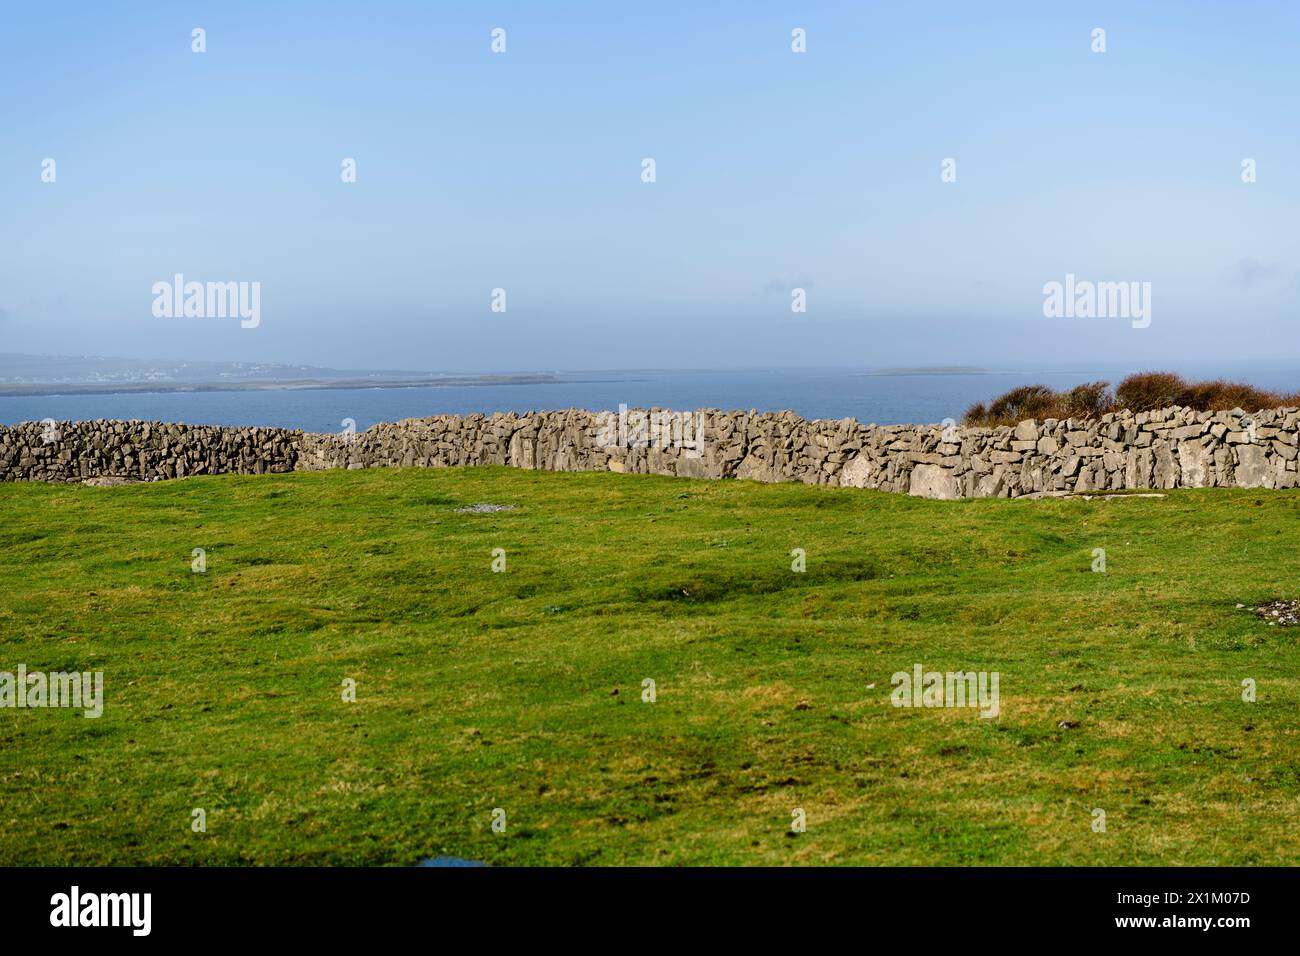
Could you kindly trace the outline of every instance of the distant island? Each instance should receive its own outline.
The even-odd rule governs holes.
[[[992,370],[979,367],[953,366],[941,366],[939,367],[893,367],[876,369],[866,374],[874,376],[947,375],[978,375],[993,374]]]
[[[513,384],[547,384],[570,380],[555,373],[532,372],[492,374],[459,374],[386,370],[364,371],[272,363],[148,360],[95,357],[42,356],[0,353],[0,396],[119,394],[376,388],[455,387]]]
[[[67,383],[0,384],[0,397],[59,395],[124,394],[152,394],[283,390],[380,389],[427,387],[455,387],[517,384],[521,385],[559,383],[562,379],[550,374],[521,374],[517,375],[449,376],[389,380],[366,378],[362,379],[262,381],[181,383],[167,382],[120,383]]]

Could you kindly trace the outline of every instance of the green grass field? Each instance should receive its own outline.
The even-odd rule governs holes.
[[[1300,493],[1261,491],[1178,491],[1157,499],[933,502],[867,491],[603,474],[557,474],[486,468],[212,477],[108,489],[30,484],[0,485],[0,671],[104,671],[106,706],[99,720],[68,710],[0,709],[0,864],[411,864],[438,854],[508,864],[1294,864],[1300,856],[1300,628],[1270,627],[1237,605],[1300,595]],[[890,675],[919,663],[928,669],[1000,672],[1001,716],[985,720],[973,709],[892,707]],[[515,511],[465,515],[453,509],[480,502],[511,504]],[[191,572],[192,549],[206,549],[207,573]],[[1093,548],[1106,549],[1107,573],[1093,573]],[[807,572],[791,571],[793,548],[806,550]],[[806,812],[807,832],[791,833],[792,810]],[[206,811],[207,833],[191,831],[193,809]],[[1257,681],[1258,702],[1242,702],[1245,678]],[[642,702],[644,679],[656,681],[657,701]],[[492,572],[494,548],[505,549],[506,571]],[[1106,832],[1094,832],[1094,807],[1106,811]],[[494,808],[505,810],[505,833],[492,830]],[[347,678],[356,680],[356,703],[342,700]]]

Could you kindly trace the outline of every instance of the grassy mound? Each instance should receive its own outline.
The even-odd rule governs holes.
[[[1300,497],[1286,492],[1204,490],[1146,499],[934,502],[868,491],[598,474],[555,474],[486,468],[214,477],[108,489],[30,484],[0,486],[0,669],[104,671],[106,705],[99,720],[65,710],[0,710],[0,864],[411,864],[441,854],[505,864],[1290,864],[1300,855],[1300,662],[1296,628],[1272,626],[1238,606],[1297,597]],[[924,668],[1000,672],[1001,713],[891,706],[891,674]],[[516,506],[507,512],[459,513],[477,502]],[[191,572],[192,549],[206,549],[206,573]],[[1242,680],[1257,682],[1258,702],[1242,702]],[[802,809],[808,831],[791,833],[792,811]],[[806,572],[791,571],[794,548],[806,551]],[[1106,549],[1106,573],[1093,572],[1095,548]],[[343,701],[344,680],[356,680],[356,703]],[[505,810],[506,832],[491,829],[495,808]],[[1095,808],[1106,811],[1106,832],[1094,832]],[[643,703],[645,680],[655,681],[657,700]],[[208,831],[190,828],[201,807]]]

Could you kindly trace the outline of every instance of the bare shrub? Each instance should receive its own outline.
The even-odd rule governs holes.
[[[1144,372],[1128,376],[1120,382],[1115,391],[1115,406],[1136,412],[1153,410],[1179,404],[1188,385],[1179,375],[1169,372]]]
[[[1136,412],[1147,411],[1178,405],[1201,411],[1219,411],[1237,408],[1250,412],[1286,406],[1300,407],[1300,392],[1286,394],[1221,379],[1191,383],[1173,372],[1142,372],[1124,378],[1112,393],[1107,382],[1085,383],[1062,393],[1039,384],[1016,387],[986,404],[980,401],[967,409],[963,421],[968,426],[1012,425],[1027,419],[1086,419],[1125,409]]]

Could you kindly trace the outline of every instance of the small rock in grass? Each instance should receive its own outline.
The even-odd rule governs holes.
[[[1300,600],[1275,600],[1249,609],[1271,626],[1292,626],[1300,624]]]
[[[485,867],[486,863],[450,856],[439,856],[432,858],[426,859],[417,864],[418,867]]]
[[[84,485],[92,487],[113,487],[127,484],[138,483],[138,480],[120,476],[100,476],[86,479],[82,482]]]

